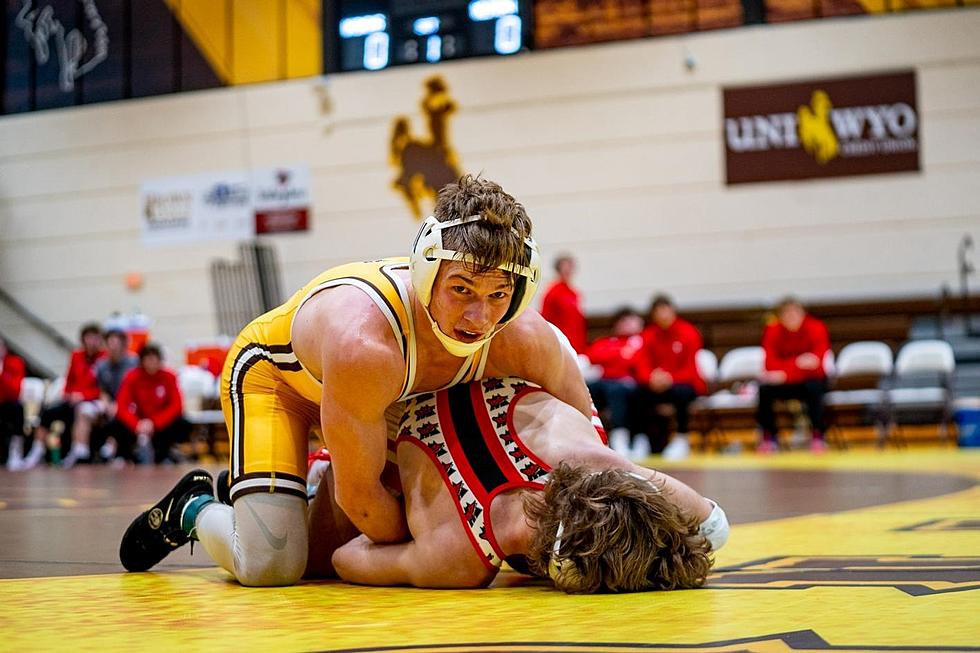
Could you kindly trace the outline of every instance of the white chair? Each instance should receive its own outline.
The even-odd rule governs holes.
[[[44,380],[36,377],[25,377],[22,382],[19,398],[20,403],[23,404],[25,423],[33,428],[39,423],[40,412],[44,404],[46,387]]]
[[[718,374],[718,360],[716,356],[712,351],[705,349],[701,349],[696,353],[695,360],[698,372],[704,381],[710,385],[716,381]]]
[[[66,380],[64,376],[59,376],[49,383],[45,389],[44,400],[43,402],[44,406],[50,406],[57,403],[63,399],[65,384]]]
[[[898,424],[897,414],[910,411],[940,411],[939,432],[940,438],[945,439],[949,422],[951,418],[951,398],[950,385],[955,366],[954,353],[949,343],[943,340],[917,340],[906,343],[899,352],[895,362],[895,384],[886,394],[893,424]]]
[[[721,435],[719,446],[725,446],[724,424],[749,427],[754,424],[754,414],[758,396],[758,388],[754,382],[760,377],[764,369],[764,350],[758,346],[735,348],[724,355],[719,363],[715,381],[722,389],[706,397],[700,397],[692,406],[692,419],[703,426],[698,429],[702,434],[704,445],[707,450],[709,437],[712,433],[717,432]]]
[[[763,374],[765,355],[763,348],[758,346],[735,348],[723,356],[719,364],[717,381],[722,384],[729,384],[740,381],[756,380]]]
[[[836,358],[832,350],[828,350],[823,357],[823,368],[827,377],[833,376],[836,372]]]
[[[723,388],[700,401],[700,406],[710,411],[753,408],[757,400],[757,392],[753,390],[733,393],[731,387],[738,383],[757,380],[762,374],[764,370],[764,350],[757,346],[738,348],[731,350],[723,356],[718,366],[716,381]]]
[[[862,375],[877,375],[883,377],[889,376],[893,369],[893,355],[888,345],[880,341],[860,341],[844,346],[836,360],[836,377],[844,377]]]
[[[878,341],[860,341],[846,345],[836,359],[835,372],[829,375],[833,382],[833,389],[825,395],[824,400],[828,430],[839,434],[841,422],[847,420],[850,425],[864,424],[868,413],[879,426],[879,442],[886,434],[883,423],[887,421],[886,394],[879,384],[891,376],[893,368],[893,354],[886,343]]]
[[[213,397],[215,385],[214,376],[208,371],[198,366],[182,366],[178,372],[178,382],[185,405],[185,409],[189,414],[201,410],[203,399]]]
[[[19,399],[22,404],[36,404],[40,405],[45,400],[45,383],[43,379],[35,377],[25,377],[22,382]]]

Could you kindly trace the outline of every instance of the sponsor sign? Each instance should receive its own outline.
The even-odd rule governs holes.
[[[251,237],[254,230],[248,176],[240,172],[223,172],[145,181],[141,189],[141,220],[143,240],[145,244],[177,244],[226,239],[246,239]]]
[[[309,185],[309,167],[294,166],[255,170],[252,176],[253,187],[255,192],[254,202],[255,214],[255,230],[258,234],[306,231],[308,227],[310,200]]]
[[[151,180],[142,184],[140,217],[144,244],[155,245],[179,244],[218,240],[249,240],[260,234],[307,230],[309,222],[309,168],[304,166],[283,166],[255,170],[204,174]]]
[[[912,171],[919,171],[919,135],[920,117],[917,107],[914,71],[906,71],[868,76],[817,80],[797,83],[724,89],[724,134],[726,159],[726,180],[728,184]]]

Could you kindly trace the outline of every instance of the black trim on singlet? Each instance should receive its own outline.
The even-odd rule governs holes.
[[[470,394],[470,384],[459,384],[451,387],[446,391],[454,430],[466,460],[470,465],[487,494],[508,483],[508,479],[498,465],[483,436],[483,432],[477,418]]]
[[[402,341],[402,349],[407,360],[408,354],[408,342],[406,336],[408,325],[403,323],[395,308],[378,286],[364,278],[353,276],[339,277],[327,283],[333,284],[339,281],[356,280],[363,283],[371,288],[375,293],[385,304],[399,328],[399,332],[395,335]],[[392,286],[396,296],[401,297],[396,284],[385,274],[382,266],[379,270]],[[411,310],[411,306],[405,306],[406,313]]]
[[[232,479],[236,478],[244,474],[245,430],[246,426],[244,404],[244,378],[247,371],[260,361],[262,357],[255,357],[241,367],[237,376],[229,386],[229,391],[237,398],[235,415],[234,416],[235,422],[232,426],[233,431],[237,430],[236,446],[238,451],[238,463],[232,471]],[[241,349],[232,368],[234,377],[234,371],[238,365],[239,360],[249,353],[254,345],[250,345]]]
[[[293,354],[293,350],[290,344],[266,345],[258,343],[249,343],[240,349],[232,366],[232,376],[229,380],[229,397],[234,407],[236,403],[231,395],[237,398],[237,407],[233,413],[232,437],[237,426],[236,446],[239,452],[238,463],[232,471],[232,479],[241,477],[244,473],[245,434],[246,424],[244,408],[244,381],[247,372],[258,363],[264,360],[271,363],[280,370],[296,372],[303,370],[301,362],[285,363],[277,362],[272,359],[272,354]],[[257,351],[260,353],[239,369],[236,377],[235,372],[240,360],[244,357]]]

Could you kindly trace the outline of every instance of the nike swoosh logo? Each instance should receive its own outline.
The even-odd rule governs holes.
[[[252,506],[245,502],[245,505],[254,518],[259,527],[260,530],[266,539],[275,550],[280,550],[284,549],[287,543],[287,535],[285,534],[280,537],[274,536],[267,526],[257,514]]]

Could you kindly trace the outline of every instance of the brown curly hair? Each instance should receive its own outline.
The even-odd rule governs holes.
[[[507,264],[527,265],[530,260],[523,240],[531,235],[532,224],[523,206],[496,183],[478,176],[464,175],[455,183],[448,184],[439,191],[433,214],[441,222],[468,217],[479,213],[485,220],[447,229],[443,234],[443,245],[448,249],[470,255],[476,262],[475,271],[485,272]]]
[[[536,532],[527,555],[532,572],[546,576],[553,561],[561,571],[553,574],[556,586],[567,593],[624,592],[702,587],[713,562],[708,541],[699,534],[698,519],[682,512],[670,499],[665,489],[622,470],[595,472],[563,463],[552,471],[543,491],[525,493],[524,510]],[[552,561],[558,525],[563,527],[558,559]]]

